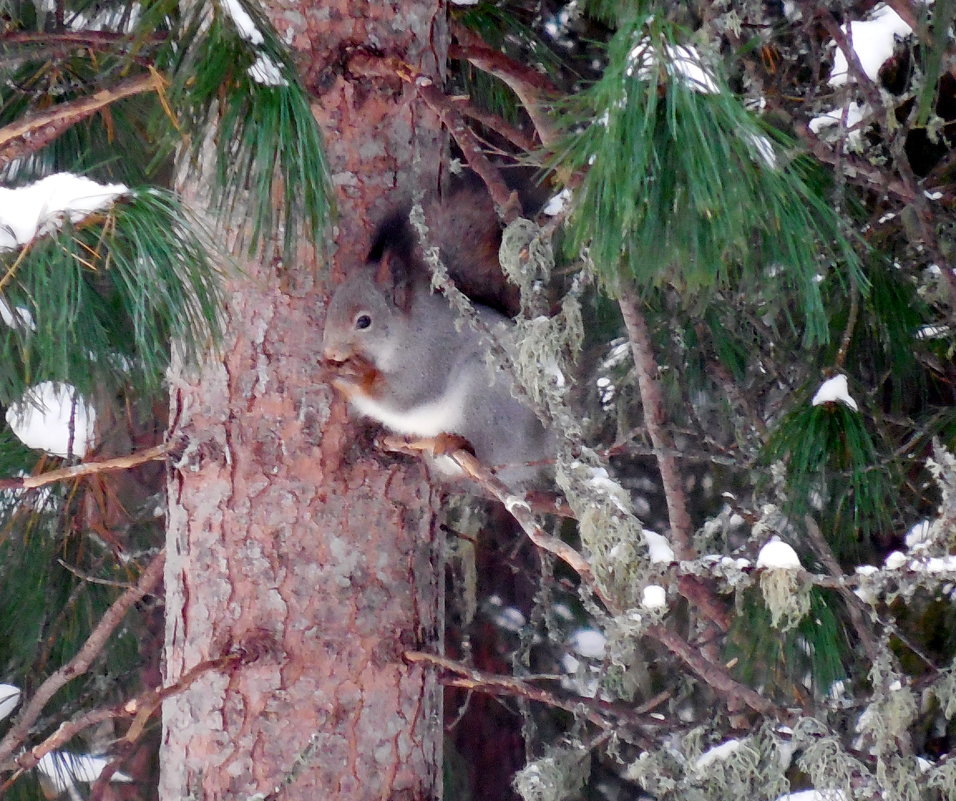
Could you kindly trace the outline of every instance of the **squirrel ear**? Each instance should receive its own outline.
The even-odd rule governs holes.
[[[401,311],[406,313],[410,310],[411,300],[411,276],[407,265],[400,255],[391,250],[385,250],[375,267],[375,283],[385,291],[391,298],[394,305]]]

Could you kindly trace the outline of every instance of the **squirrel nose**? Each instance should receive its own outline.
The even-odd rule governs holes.
[[[322,351],[323,356],[326,361],[336,363],[342,363],[348,360],[351,355],[350,351],[345,347],[341,346],[337,346],[333,343],[324,343]]]

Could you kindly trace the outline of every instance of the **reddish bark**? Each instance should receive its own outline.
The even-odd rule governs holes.
[[[173,390],[171,441],[183,451],[169,484],[166,668],[168,683],[199,662],[235,648],[252,649],[257,659],[234,671],[203,676],[188,691],[164,704],[162,798],[240,799],[257,793],[289,799],[430,799],[440,797],[441,693],[429,669],[401,661],[405,649],[437,647],[441,630],[441,563],[433,520],[433,498],[415,461],[380,455],[362,437],[319,374],[318,350],[329,287],[328,270],[304,246],[295,265],[253,264],[229,286],[226,348],[195,376],[182,375]],[[437,2],[276,2],[266,4],[277,30],[291,43],[315,102],[314,111],[324,131],[339,207],[332,272],[341,275],[364,254],[374,222],[413,183],[433,185],[443,141],[435,115],[411,100],[413,88],[350,76],[345,67],[348,50],[361,46],[388,52],[438,80],[446,43],[443,14]],[[411,169],[416,150],[425,157],[421,176]]]

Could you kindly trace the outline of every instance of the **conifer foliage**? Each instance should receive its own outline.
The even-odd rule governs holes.
[[[522,499],[495,487],[528,538],[503,543],[474,522],[478,501],[456,501],[448,512],[449,656],[409,651],[406,659],[430,662],[447,683],[446,796],[450,799],[834,799],[956,798],[956,598],[956,365],[956,91],[954,1],[879,3],[458,0],[447,7],[453,41],[446,86],[425,84],[367,42],[367,60],[379,58],[447,123],[455,152],[486,184],[505,226],[501,262],[522,293],[515,338],[497,352],[562,442],[554,472],[568,518],[536,517]],[[297,242],[320,244],[334,205],[323,150],[295,62],[257,4],[238,0],[209,3],[8,1],[2,4],[0,132],[0,398],[7,420],[0,446],[0,795],[101,794],[108,779],[123,797],[151,797],[149,764],[157,729],[122,703],[157,685],[162,608],[155,602],[163,528],[160,484],[167,370],[187,368],[217,346],[222,282],[233,254],[294,264]],[[503,173],[531,165],[545,202],[540,213],[510,195]],[[202,162],[214,177],[205,197],[185,202],[172,190],[173,177]],[[429,250],[438,283],[467,316],[468,309]]]

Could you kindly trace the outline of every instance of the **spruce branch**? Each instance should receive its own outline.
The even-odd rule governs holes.
[[[163,84],[162,78],[157,71],[150,72],[124,80],[114,86],[100,90],[87,97],[55,105],[50,109],[29,115],[0,128],[0,166],[39,150],[61,135],[64,131],[112,104],[125,98],[151,91],[161,91]]]
[[[165,561],[165,551],[160,551],[144,571],[136,585],[124,592],[109,608],[97,624],[83,645],[73,658],[47,678],[38,688],[29,702],[22,710],[14,723],[0,742],[0,764],[4,764],[23,743],[45,706],[62,687],[88,670],[97,656],[101,653],[112,633],[120,624],[131,606],[153,591],[162,578]]]

